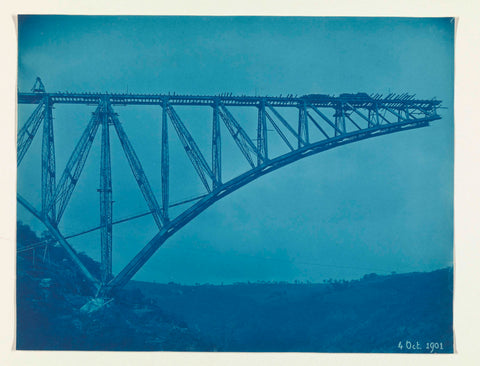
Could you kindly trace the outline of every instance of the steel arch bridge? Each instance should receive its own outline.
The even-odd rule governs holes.
[[[33,112],[18,131],[17,148],[17,167],[21,163],[42,123],[41,190],[41,207],[36,208],[18,192],[17,201],[42,222],[56,241],[62,246],[93,288],[97,297],[108,297],[117,289],[125,285],[153,255],[168,238],[217,201],[259,177],[305,157],[336,147],[377,136],[428,126],[430,122],[442,118],[436,113],[442,102],[434,99],[422,101],[409,94],[370,95],[361,93],[334,96],[318,94],[299,96],[235,96],[228,94],[209,96],[164,94],[64,93],[47,93],[41,80],[38,77],[31,92],[18,92],[18,103],[35,105]],[[157,233],[118,274],[112,273],[112,238],[113,214],[110,136],[114,131],[117,135],[133,175],[158,229]],[[100,224],[96,229],[100,230],[101,278],[95,277],[82,262],[75,250],[59,230],[58,226],[74,192],[96,135],[101,128],[100,185]],[[139,105],[157,108],[161,121],[161,197],[157,199],[140,161],[114,107],[128,105]],[[92,105],[96,108],[72,152],[62,173],[57,178],[54,142],[53,107],[58,104]],[[204,193],[194,199],[183,202],[191,204],[178,215],[171,215],[170,188],[169,140],[172,127],[204,188]],[[197,106],[211,111],[212,124],[207,127],[211,133],[211,157],[207,159],[177,111],[177,106]],[[246,171],[228,180],[222,179],[222,139],[221,129],[225,128],[249,167]],[[256,116],[256,130],[253,136],[234,115],[233,108],[254,109]],[[270,143],[273,135],[283,144],[285,151],[279,154],[274,153]]]

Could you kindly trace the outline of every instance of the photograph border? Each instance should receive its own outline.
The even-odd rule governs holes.
[[[478,148],[475,143],[479,130],[478,126],[466,126],[465,121],[473,116],[479,75],[476,69],[479,51],[473,52],[478,43],[479,28],[474,22],[480,6],[474,5],[457,4],[453,1],[445,1],[435,7],[428,1],[407,1],[402,4],[384,2],[381,7],[373,1],[367,1],[368,9],[363,2],[358,4],[341,1],[333,5],[327,1],[301,1],[294,6],[272,1],[246,1],[241,4],[223,2],[223,9],[213,2],[206,4],[193,2],[183,3],[166,8],[165,4],[142,1],[135,2],[130,9],[126,6],[127,2],[120,2],[112,9],[105,0],[83,2],[75,6],[48,1],[41,4],[31,1],[7,2],[3,16],[2,29],[2,39],[8,50],[2,69],[5,81],[2,87],[4,110],[8,112],[8,118],[3,121],[15,122],[16,98],[16,32],[15,15],[28,13],[61,14],[107,14],[194,15],[296,15],[322,16],[337,15],[376,16],[457,16],[455,44],[455,245],[455,287],[454,318],[456,341],[456,354],[439,356],[417,355],[281,354],[235,354],[154,352],[150,353],[76,352],[36,352],[13,351],[14,339],[14,285],[15,231],[16,210],[15,195],[16,181],[15,150],[15,124],[3,122],[1,147],[5,161],[1,163],[7,173],[0,180],[3,197],[2,216],[0,231],[2,239],[3,288],[9,295],[2,308],[3,323],[1,359],[12,365],[33,363],[43,365],[92,363],[101,365],[116,361],[122,364],[147,364],[160,361],[164,364],[226,364],[267,364],[284,365],[323,362],[328,364],[353,362],[371,365],[405,361],[404,357],[409,357],[408,361],[419,360],[426,364],[447,362],[466,363],[475,353],[479,315],[473,311],[477,308],[479,296],[468,279],[479,275],[475,267],[479,256],[477,244],[478,235],[475,231],[476,214],[474,209],[479,206],[479,194],[476,190],[479,176],[474,173]]]

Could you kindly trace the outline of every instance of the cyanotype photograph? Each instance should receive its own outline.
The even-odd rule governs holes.
[[[373,353],[454,353],[453,308],[454,56],[455,18],[347,17],[18,15],[16,333],[16,350]]]

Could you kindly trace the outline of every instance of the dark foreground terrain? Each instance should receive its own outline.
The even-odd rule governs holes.
[[[452,311],[453,270],[449,268],[427,273],[394,274],[386,276],[370,274],[357,281],[331,281],[321,284],[255,283],[227,285],[209,285],[187,286],[175,284],[158,284],[133,281],[110,302],[98,310],[90,313],[80,310],[90,299],[87,287],[59,247],[49,246],[47,252],[41,248],[19,252],[17,264],[17,349],[46,350],[124,350],[215,351],[372,352],[453,352]],[[19,224],[18,247],[39,239],[27,227]],[[98,271],[98,264],[84,255],[85,260],[93,272]]]

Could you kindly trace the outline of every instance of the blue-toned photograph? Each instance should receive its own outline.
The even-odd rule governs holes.
[[[18,15],[16,334],[16,350],[257,352],[374,353],[454,353],[453,312],[454,54],[455,18],[199,16],[118,16]]]

